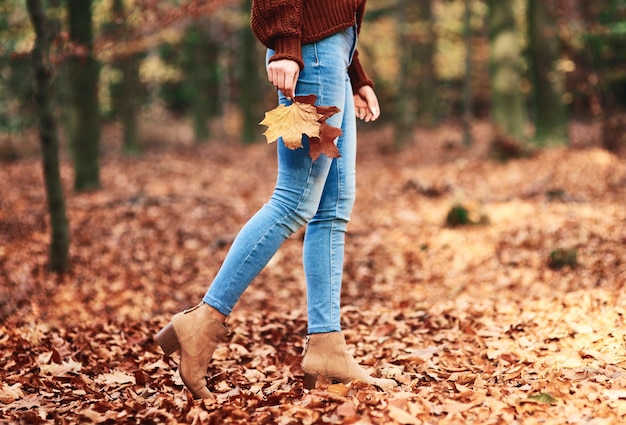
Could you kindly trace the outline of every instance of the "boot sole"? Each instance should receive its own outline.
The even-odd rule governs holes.
[[[164,352],[167,356],[180,349],[180,343],[177,336],[172,323],[171,322],[156,334],[155,338],[161,347]]]
[[[315,389],[317,380],[317,374],[313,374],[305,373],[304,376],[304,388],[308,390],[310,390]]]

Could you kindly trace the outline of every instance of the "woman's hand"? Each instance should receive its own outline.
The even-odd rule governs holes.
[[[281,91],[288,99],[292,100],[295,96],[295,90],[299,75],[300,68],[297,62],[287,59],[281,59],[269,63],[267,68],[268,80],[273,84],[276,89]]]
[[[380,106],[376,95],[372,87],[366,85],[361,87],[358,92],[354,94],[355,113],[358,118],[366,122],[375,121],[380,115]]]

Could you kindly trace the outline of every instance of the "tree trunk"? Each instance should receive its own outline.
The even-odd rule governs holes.
[[[469,146],[472,144],[471,123],[473,115],[472,110],[472,32],[471,23],[472,13],[471,6],[472,0],[465,0],[464,27],[465,61],[465,72],[463,98],[463,142],[464,146]]]
[[[218,59],[219,47],[211,33],[211,21],[198,21],[193,23],[187,28],[183,44],[183,66],[186,77],[186,90],[190,97],[192,120],[195,139],[199,143],[208,141],[211,136],[209,124],[211,119],[217,115],[219,102],[218,89],[220,74]],[[205,19],[211,20],[210,16]]]
[[[409,47],[411,45],[410,22],[417,20],[415,13],[415,5],[409,4],[411,0],[397,0],[396,18],[398,33],[398,42],[399,46],[405,46],[404,54],[400,55],[399,60],[399,66],[397,82],[397,92],[395,104],[394,125],[394,144],[397,150],[413,140],[413,130],[416,116],[414,102],[413,104],[415,89],[414,80],[411,76],[411,65],[413,58],[414,50]]]
[[[432,21],[432,0],[413,1],[409,0],[401,0],[397,2],[396,17],[398,32],[398,43],[404,52],[399,59],[399,70],[394,122],[396,148],[412,141],[415,125],[419,124],[426,127],[431,127],[436,124],[437,92],[437,83],[433,60],[435,52],[435,36]]]
[[[514,2],[498,0],[488,0],[489,14],[490,63],[492,90],[492,120],[498,130],[508,136],[512,136],[522,140],[525,121],[524,101],[521,89],[522,73],[522,57],[513,11]]]
[[[123,143],[124,151],[129,154],[134,154],[140,152],[139,137],[139,114],[141,106],[140,97],[140,89],[139,68],[140,54],[132,53],[124,57],[115,60],[115,67],[122,73],[122,78],[120,90],[121,94],[118,98],[118,106],[123,128]],[[118,33],[119,38],[127,31],[123,0],[114,0],[113,7],[114,26]]]
[[[76,45],[68,62],[69,70],[71,99],[72,103],[72,123],[71,146],[74,158],[75,172],[74,188],[78,190],[87,190],[99,188],[100,184],[99,173],[100,125],[98,94],[98,84],[99,72],[98,65],[93,55],[93,45],[91,0],[67,0],[70,35],[70,40]]]
[[[67,62],[63,61],[55,65],[54,99],[53,101],[56,107],[55,114],[60,122],[59,128],[61,137],[60,138],[61,142],[68,139],[69,135],[72,134],[72,123],[70,109],[70,101],[69,84],[68,67]],[[50,36],[54,45],[58,42],[59,47],[63,44],[62,40],[63,32],[63,0],[47,0],[47,13],[50,32]]]
[[[33,62],[35,70],[36,98],[39,122],[39,134],[42,151],[43,172],[49,211],[51,232],[51,241],[49,255],[49,264],[52,271],[62,272],[67,271],[69,264],[69,229],[61,180],[59,162],[59,146],[56,123],[53,111],[52,99],[53,95],[51,85],[53,71],[49,59],[50,35],[47,28],[47,21],[41,0],[27,0],[26,5],[36,36],[36,41],[33,53]]]
[[[261,95],[259,93],[259,88],[262,84],[259,74],[259,59],[256,54],[256,40],[248,25],[241,29],[241,81],[240,106],[242,110],[243,120],[243,130],[242,137],[244,143],[251,143],[258,140],[259,134],[258,123],[262,113],[259,107]],[[251,8],[251,0],[247,0],[243,2],[243,11],[249,15]]]
[[[191,110],[195,141],[199,143],[206,142],[210,138],[209,123],[209,103],[208,92],[209,88],[205,76],[209,71],[206,56],[204,35],[199,23],[195,22],[186,29],[184,45],[186,52],[187,65],[185,67],[185,72],[187,76],[187,84],[191,100]]]
[[[434,66],[435,46],[436,37],[434,30],[432,8],[432,0],[420,0],[414,2],[414,7],[418,7],[417,14],[418,32],[416,35],[415,43],[411,43],[416,51],[412,65],[410,66],[418,71],[414,76],[417,86],[416,90],[417,100],[417,117],[421,125],[428,127],[433,127],[436,125],[437,105],[437,80]]]
[[[560,52],[560,44],[554,21],[550,19],[546,3],[541,0],[528,0],[529,49],[532,61],[531,68],[533,80],[535,111],[535,143],[539,145],[558,144],[565,144],[567,140],[567,125],[566,110],[563,100],[565,77],[564,73],[558,69],[558,64]]]

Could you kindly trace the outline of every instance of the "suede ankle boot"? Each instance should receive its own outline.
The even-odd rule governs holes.
[[[357,362],[348,351],[343,333],[338,331],[329,333],[311,334],[307,338],[302,364],[302,369],[305,375],[305,388],[314,389],[318,377],[325,377],[345,384],[353,380],[359,380],[371,385],[375,385],[385,390],[393,388],[398,385],[396,381],[391,379],[375,378],[369,375]]]
[[[206,398],[211,396],[206,384],[205,374],[215,349],[218,343],[227,335],[228,331],[223,324],[211,316],[209,306],[204,303],[174,315],[170,323],[163,328],[155,337],[167,356],[180,349],[179,372],[182,380],[195,399]]]

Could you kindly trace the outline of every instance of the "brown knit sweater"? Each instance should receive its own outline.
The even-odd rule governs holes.
[[[304,65],[301,53],[301,45],[318,41],[355,24],[360,29],[365,9],[366,0],[253,0],[252,6],[251,23],[252,31],[260,42],[267,47],[276,51],[269,61],[288,59],[296,61],[302,69]],[[368,77],[361,65],[357,50],[348,71],[355,91],[365,85],[373,86],[373,82]]]

